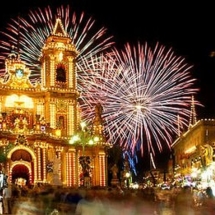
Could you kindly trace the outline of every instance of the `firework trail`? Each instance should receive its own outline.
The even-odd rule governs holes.
[[[1,52],[0,61],[0,66],[4,67],[4,62],[5,58],[11,51],[12,46],[17,47],[22,59],[32,71],[31,79],[36,79],[40,77],[40,65],[39,58],[45,41],[52,31],[57,17],[61,17],[65,29],[71,38],[79,53],[77,57],[78,90],[81,94],[80,102],[84,117],[90,121],[93,117],[94,105],[99,102],[103,107],[103,113],[105,132],[112,144],[119,142],[124,148],[133,151],[147,149],[153,153],[156,147],[161,152],[164,143],[170,148],[172,138],[172,134],[177,133],[177,119],[179,114],[183,125],[187,125],[187,118],[189,118],[190,110],[191,96],[198,91],[193,87],[195,79],[191,78],[190,69],[192,68],[186,64],[183,58],[175,56],[172,50],[168,50],[163,46],[157,44],[154,48],[150,48],[148,44],[133,46],[126,44],[124,50],[113,49],[112,54],[108,49],[113,45],[112,36],[107,37],[107,28],[102,28],[95,31],[95,22],[92,18],[86,19],[83,12],[79,16],[68,7],[62,6],[53,10],[49,7],[29,12],[28,16],[20,16],[16,19],[12,19],[7,25],[5,31],[0,32],[4,38],[0,41],[0,48]],[[2,68],[0,72],[5,71]]]
[[[0,48],[1,52],[0,61],[0,72],[4,73],[4,63],[5,59],[11,51],[12,47],[16,47],[17,48],[21,58],[32,71],[31,80],[36,79],[40,77],[40,64],[39,59],[44,42],[53,30],[56,18],[60,17],[67,33],[72,39],[72,41],[79,53],[76,60],[79,69],[83,58],[86,60],[91,57],[97,55],[97,54],[106,50],[114,44],[112,40],[113,37],[107,35],[107,29],[103,27],[101,29],[97,26],[95,21],[92,17],[86,18],[84,11],[78,15],[74,12],[72,10],[70,6],[63,6],[53,9],[49,6],[43,9],[39,8],[33,11],[29,11],[28,15],[23,17],[19,16],[8,23],[6,29],[0,32],[4,38],[0,42]],[[81,76],[82,75],[81,71],[78,71],[78,78],[82,79]],[[82,87],[78,85],[80,91]]]
[[[90,74],[94,71],[93,82],[85,82],[85,90],[82,95],[83,102],[82,107],[84,117],[90,121],[93,117],[92,106],[99,102],[103,108],[103,115],[105,132],[111,143],[120,143],[123,148],[132,152],[139,151],[144,152],[144,150],[154,154],[158,151],[162,151],[165,145],[170,149],[173,136],[178,130],[177,124],[178,115],[180,115],[182,125],[187,126],[190,113],[191,97],[199,90],[194,87],[195,79],[191,77],[190,69],[193,67],[187,65],[182,57],[175,56],[173,51],[157,43],[154,48],[149,47],[147,43],[142,46],[139,42],[136,47],[127,43],[122,51],[114,48],[112,53],[88,60],[82,70]]]

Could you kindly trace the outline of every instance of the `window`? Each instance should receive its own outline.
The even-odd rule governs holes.
[[[63,64],[59,64],[57,65],[56,74],[56,81],[61,82],[66,82],[66,72],[65,65]]]

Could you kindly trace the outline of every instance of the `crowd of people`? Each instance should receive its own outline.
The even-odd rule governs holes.
[[[21,214],[68,215],[87,215],[91,214],[96,215],[122,215],[138,215],[142,214],[151,215],[162,215],[165,208],[170,208],[175,212],[170,215],[186,215],[190,214],[194,215],[198,214],[205,215],[215,214],[215,200],[209,188],[205,194],[204,199],[201,199],[201,205],[197,198],[195,189],[188,187],[176,187],[170,190],[162,190],[158,188],[134,189],[124,189],[118,186],[102,188],[98,187],[87,188],[83,187],[72,187],[55,186],[40,184],[30,188],[25,186],[20,187],[13,184],[8,184],[8,186],[2,189],[1,208],[0,214]]]

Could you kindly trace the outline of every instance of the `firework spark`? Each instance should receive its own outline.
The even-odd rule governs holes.
[[[194,87],[195,79],[191,78],[190,69],[192,68],[186,64],[183,58],[175,56],[171,49],[167,50],[164,46],[157,44],[154,48],[150,48],[148,44],[133,46],[126,44],[124,50],[113,49],[113,52],[103,53],[113,45],[112,36],[107,37],[107,28],[102,28],[98,30],[94,30],[95,22],[92,18],[85,19],[85,14],[81,13],[79,17],[73,12],[69,6],[66,7],[62,6],[53,10],[49,7],[43,9],[39,8],[34,11],[30,11],[27,18],[19,16],[17,19],[12,19],[5,30],[1,33],[4,39],[0,41],[1,56],[0,57],[0,64],[4,65],[5,58],[11,51],[12,46],[17,47],[21,57],[32,71],[31,79],[37,79],[40,75],[40,63],[38,60],[41,54],[41,50],[46,39],[52,31],[57,17],[61,17],[65,28],[79,52],[77,59],[78,89],[81,94],[81,107],[83,111],[83,117],[91,121],[94,115],[92,111],[95,104],[99,102],[103,107],[103,114],[105,131],[111,143],[119,142],[126,149],[133,151],[147,149],[152,153],[157,147],[161,152],[164,142],[169,148],[172,140],[172,134],[177,134],[177,119],[179,114],[184,127],[187,123],[187,119],[190,113],[191,96],[199,90]]]
[[[19,53],[21,58],[32,71],[31,79],[40,77],[40,70],[41,68],[39,60],[44,42],[53,30],[55,22],[57,17],[60,17],[66,31],[71,38],[75,46],[79,53],[76,60],[77,60],[78,69],[82,63],[82,58],[86,59],[106,50],[114,44],[112,40],[113,36],[108,36],[106,27],[97,28],[96,22],[92,17],[86,18],[84,11],[78,15],[74,12],[72,10],[70,6],[63,6],[53,9],[49,6],[43,9],[39,8],[34,11],[30,11],[27,18],[19,16],[15,19],[11,19],[11,22],[7,24],[5,31],[0,32],[4,39],[0,41],[1,54],[0,59],[1,73],[4,72],[4,63],[5,59],[11,51],[11,47],[17,47]],[[81,71],[77,71],[80,79],[82,74]]]
[[[187,65],[182,57],[175,56],[173,51],[157,43],[154,48],[149,47],[147,43],[142,46],[139,42],[136,47],[127,43],[123,50],[113,49],[113,53],[105,56],[101,55],[100,57],[87,62],[88,67],[82,68],[87,73],[92,73],[91,70],[96,74],[92,82],[85,82],[85,90],[82,95],[83,103],[81,107],[84,113],[84,117],[90,120],[93,116],[90,106],[99,102],[103,107],[103,116],[106,133],[112,143],[120,142],[121,146],[128,150],[134,151],[139,150],[143,153],[145,149],[155,154],[157,148],[160,152],[164,149],[164,144],[170,148],[173,134],[177,134],[177,121],[178,115],[180,115],[183,125],[187,126],[190,113],[191,96],[199,90],[194,87],[195,79],[191,77],[190,70],[192,66]]]

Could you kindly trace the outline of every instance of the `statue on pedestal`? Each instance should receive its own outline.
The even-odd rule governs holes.
[[[81,156],[79,159],[80,164],[82,168],[82,176],[81,180],[83,181],[83,186],[86,187],[90,187],[91,183],[91,169],[90,165],[91,161],[89,156]]]
[[[116,164],[115,164],[111,167],[112,179],[117,179],[118,177],[117,176],[118,172],[118,168]]]
[[[114,164],[111,168],[110,170],[112,174],[111,185],[114,186],[118,185],[119,183],[118,174],[119,170],[116,164]]]
[[[55,157],[53,163],[53,172],[51,184],[56,185],[62,185],[62,182],[60,180],[59,173],[61,162],[59,158]]]

